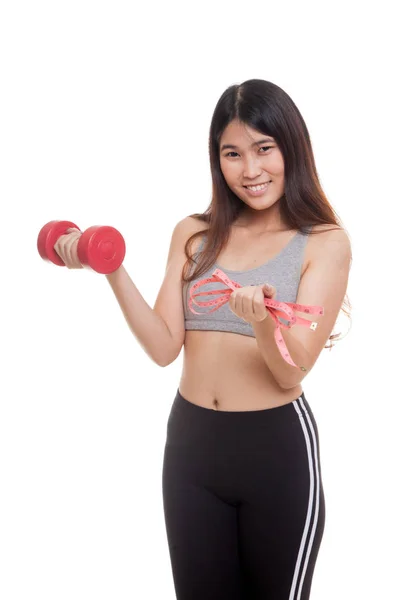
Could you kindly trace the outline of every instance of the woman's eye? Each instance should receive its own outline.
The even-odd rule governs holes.
[[[230,155],[236,154],[237,156],[237,153],[233,151],[228,152],[225,156],[228,157],[232,156]],[[273,147],[269,146],[263,146],[265,147],[260,147],[260,149],[268,151],[266,150],[268,150]]]

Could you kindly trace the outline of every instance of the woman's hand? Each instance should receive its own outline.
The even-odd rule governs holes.
[[[247,286],[237,289],[231,293],[229,300],[229,307],[236,315],[248,323],[259,322],[264,320],[268,316],[268,312],[264,302],[265,297],[272,299],[276,296],[276,288],[268,284],[263,284],[256,286]]]
[[[79,229],[69,228],[65,234],[60,236],[54,246],[55,251],[68,269],[82,269],[84,266],[80,263],[77,251],[78,243],[82,233]]]

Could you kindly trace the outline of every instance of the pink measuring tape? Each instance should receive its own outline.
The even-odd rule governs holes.
[[[284,360],[293,366],[299,368],[293,361],[289,353],[281,332],[281,328],[290,329],[294,324],[305,325],[314,331],[317,326],[317,322],[312,322],[299,316],[295,315],[294,311],[300,311],[305,313],[323,315],[324,311],[323,307],[281,302],[268,298],[264,298],[266,308],[275,322],[275,327],[274,336],[279,350]],[[199,313],[192,308],[193,303],[199,306],[216,306],[208,312],[213,312],[229,301],[231,293],[242,286],[238,283],[229,279],[222,270],[216,268],[211,277],[199,281],[190,288],[189,309],[195,314],[203,315],[208,313]],[[194,291],[204,284],[219,281],[225,283],[231,290],[221,289],[202,292],[193,294]],[[220,298],[208,301],[198,302],[193,298],[204,295],[215,295],[221,294]],[[284,318],[289,321],[288,325],[281,322],[278,317]],[[306,370],[302,366],[301,370]]]

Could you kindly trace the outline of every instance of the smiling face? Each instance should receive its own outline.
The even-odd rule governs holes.
[[[221,136],[220,145],[220,161],[221,169],[228,186],[249,208],[249,213],[264,211],[270,213],[279,210],[278,201],[284,193],[284,162],[282,154],[275,140],[242,123],[237,120],[233,120],[228,125]]]

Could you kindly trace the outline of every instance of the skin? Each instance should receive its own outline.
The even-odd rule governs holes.
[[[54,249],[63,261],[65,265],[68,269],[82,269],[83,267],[78,258],[77,248],[79,240],[82,234],[82,233],[79,229],[69,228],[66,234],[59,237],[54,247]]]

